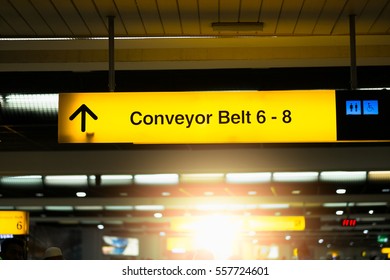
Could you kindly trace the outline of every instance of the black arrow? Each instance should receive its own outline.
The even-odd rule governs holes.
[[[81,113],[81,131],[84,132],[86,131],[86,113],[87,113],[95,120],[99,119],[98,118],[85,104],[83,104],[68,118],[72,121],[74,119]]]

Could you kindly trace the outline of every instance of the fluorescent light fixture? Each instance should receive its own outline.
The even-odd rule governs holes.
[[[354,206],[355,204],[356,203],[344,202],[337,202],[333,203],[332,202],[328,203],[324,203],[323,206],[324,207],[328,208],[343,207]]]
[[[92,206],[86,205],[88,206],[75,206],[75,210],[82,211],[96,211],[103,210],[103,206],[99,206],[95,205],[97,206],[90,205]]]
[[[41,175],[29,175],[25,176],[8,176],[0,177],[0,184],[4,186],[10,186],[15,187],[19,186],[24,187],[29,186],[33,187],[42,186],[43,184]]]
[[[126,205],[107,205],[109,206],[104,206],[104,209],[110,211],[130,211],[134,210],[134,206]]]
[[[337,189],[336,192],[338,194],[345,194],[346,193],[346,189]]]
[[[381,190],[383,191],[382,192],[386,193],[390,192],[390,189],[389,188],[385,188]]]
[[[140,175],[135,175],[134,178],[136,184],[151,185],[167,185],[178,184],[179,182],[179,175],[177,174],[144,174]]]
[[[369,181],[378,182],[389,181],[390,183],[390,171],[372,171],[368,172],[368,179]]]
[[[163,210],[166,208],[162,205],[136,205],[135,208],[135,210],[140,211],[158,211]]]
[[[43,206],[18,206],[17,205],[16,210],[29,211],[41,211],[43,210]]]
[[[105,40],[103,41],[110,39],[106,36],[102,36],[100,37],[17,37],[19,38],[11,37],[6,37],[0,38],[0,41],[71,41],[94,40]],[[115,36],[114,40],[140,40],[163,39],[203,39],[214,38],[218,38],[221,36],[199,35],[193,35],[195,36],[187,35],[182,36]]]
[[[299,190],[294,190],[290,193],[294,195],[298,195],[302,192]]]
[[[123,223],[123,221],[117,220],[106,220],[104,223],[107,225],[122,225]]]
[[[50,211],[73,211],[73,207],[71,206],[45,206],[45,210]]]
[[[285,209],[289,208],[289,204],[260,204],[257,206],[261,209]]]
[[[262,31],[263,29],[263,22],[212,22],[212,27],[214,31]]]
[[[101,178],[101,182],[100,184],[101,186],[120,185],[128,185],[132,184],[133,178],[133,176],[131,175],[101,175],[100,178]]]
[[[204,173],[200,174],[181,174],[180,177],[180,182],[183,183],[219,183],[224,182],[225,177],[224,174],[220,173]]]
[[[337,210],[336,213],[336,215],[340,215],[339,216],[344,214],[344,211],[342,210]]]
[[[17,93],[13,93],[7,95],[0,100],[1,105],[6,109],[11,111],[16,110],[20,110],[22,107],[25,112],[35,112],[53,114],[57,114],[58,110],[58,104],[59,94],[29,94]]]
[[[88,176],[86,175],[62,175],[58,176],[56,175],[51,175],[49,176],[45,176],[44,179],[44,183],[49,186],[64,186],[75,187],[88,186]]]
[[[368,234],[369,231],[367,229],[363,231],[363,234]]]
[[[375,214],[374,213],[374,210],[370,210],[367,212],[371,215]]]
[[[99,230],[103,230],[104,229],[104,225],[102,224],[98,224],[97,227]]]
[[[162,192],[161,195],[165,197],[169,196],[172,194],[169,192]]]
[[[366,180],[367,175],[366,171],[323,171],[325,172],[321,172],[319,177],[320,181],[327,182],[347,182],[352,183],[361,182],[365,182]]]
[[[272,173],[270,172],[255,172],[251,173],[227,173],[226,176],[226,181],[227,183],[238,184],[243,184],[248,183],[246,184],[263,183],[270,182],[271,180]]]
[[[289,241],[290,239],[291,241],[291,236],[290,235],[286,235],[285,238],[285,240]]]
[[[359,221],[366,222],[381,222],[386,221],[386,218],[384,217],[364,217],[359,219],[361,220]]]
[[[366,207],[377,206],[387,206],[387,202],[358,202],[357,201],[356,206]]]
[[[248,194],[249,196],[253,196],[258,194],[257,193],[256,191],[248,191],[247,195]]]
[[[274,172],[272,177],[273,181],[278,182],[314,182],[318,181],[318,172]]]
[[[321,244],[324,242],[324,238],[323,240],[322,238],[318,240],[318,243]]]
[[[0,206],[0,210],[14,210],[14,207],[12,206]]]

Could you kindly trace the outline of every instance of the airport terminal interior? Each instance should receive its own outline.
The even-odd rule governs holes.
[[[195,259],[276,260],[390,260],[390,133],[387,128],[390,118],[390,2],[385,0],[38,0],[3,1],[0,10],[0,242],[9,238],[21,238],[25,243],[24,258],[30,260],[43,259],[46,248],[59,247],[67,260],[184,260]]]

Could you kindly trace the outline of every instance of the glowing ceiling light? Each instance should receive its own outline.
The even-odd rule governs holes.
[[[45,206],[45,210],[50,211],[73,211],[73,207],[71,206]]]
[[[202,173],[198,174],[181,174],[180,177],[180,182],[183,183],[219,183],[224,181],[225,177],[225,175],[221,173]]]
[[[136,184],[147,185],[169,185],[178,184],[179,182],[179,175],[177,174],[142,174],[138,175],[135,175],[134,178]]]
[[[343,215],[344,211],[342,210],[338,210],[337,212],[336,210],[336,215],[340,215],[338,216]]]
[[[226,176],[226,182],[234,184],[235,183],[239,184],[246,183],[250,184],[255,183],[263,183],[270,182],[271,180],[272,173],[270,172],[254,172],[252,173],[227,173]]]
[[[160,211],[165,209],[166,208],[162,205],[136,205],[135,208],[135,210],[140,211]]]
[[[320,181],[327,182],[364,182],[366,181],[367,173],[366,171],[323,171],[325,172],[321,172],[319,177]]]
[[[338,194],[345,194],[346,193],[346,189],[337,189],[336,192]]]
[[[84,192],[76,192],[76,196],[80,198],[83,198],[87,196],[88,195]]]
[[[88,176],[86,175],[51,175],[49,176],[45,176],[44,179],[44,183],[49,186],[65,186],[74,187],[87,186],[88,184]]]
[[[118,185],[129,185],[132,183],[133,177],[132,175],[101,175],[100,178],[101,178],[101,182],[100,184],[101,186]]]
[[[278,182],[315,182],[318,180],[318,176],[319,172],[274,172],[272,177],[273,181]]]
[[[289,204],[260,204],[257,206],[261,209],[286,209],[290,207]]]
[[[0,177],[0,184],[4,186],[14,186],[12,187],[19,186],[24,186],[22,187],[31,186],[40,186],[43,184],[41,175],[29,175],[25,176],[6,176]]]

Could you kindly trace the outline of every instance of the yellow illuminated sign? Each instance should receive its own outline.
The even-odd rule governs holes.
[[[229,223],[239,230],[244,231],[303,231],[305,228],[305,218],[302,216],[252,216],[244,217],[232,216],[228,217]],[[172,217],[170,220],[170,226],[171,230],[181,232],[190,232],[197,231],[200,227],[204,227],[204,217]]]
[[[29,216],[27,212],[21,211],[0,211],[0,234],[6,234],[23,235],[28,234],[29,230]]]
[[[208,92],[145,92],[123,93],[76,93],[60,94],[59,101],[58,139],[60,143],[124,143],[147,144],[233,143],[330,142],[337,141],[335,90],[301,90],[299,91],[230,91]]]

